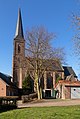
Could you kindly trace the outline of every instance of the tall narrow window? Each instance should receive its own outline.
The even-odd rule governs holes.
[[[18,52],[19,54],[21,49],[20,48],[20,44],[18,44]]]

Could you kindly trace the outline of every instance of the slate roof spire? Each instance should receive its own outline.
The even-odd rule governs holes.
[[[23,31],[22,20],[21,15],[21,11],[19,7],[18,16],[18,17],[16,29],[15,38],[17,37],[22,38],[24,38]]]

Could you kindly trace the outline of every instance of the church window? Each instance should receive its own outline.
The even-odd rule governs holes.
[[[18,52],[19,54],[21,49],[20,48],[20,44],[18,44]]]
[[[49,89],[53,88],[53,79],[52,74],[53,73],[49,72],[47,74],[47,88]]]

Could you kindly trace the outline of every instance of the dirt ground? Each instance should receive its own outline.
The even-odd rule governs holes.
[[[35,100],[31,102],[23,103],[21,102],[23,101],[18,101],[17,104],[18,108],[31,107],[38,107],[51,106],[67,106],[76,105],[80,105],[80,100],[78,99],[74,100],[66,99],[68,100],[56,99],[45,99],[38,101],[39,100]]]

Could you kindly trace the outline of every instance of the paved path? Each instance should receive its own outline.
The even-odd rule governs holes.
[[[17,104],[18,106],[18,108],[31,107],[39,107],[52,106],[65,106],[76,105],[80,105],[80,100],[64,100],[52,99],[48,100],[50,99],[45,99],[47,100],[35,101],[26,103],[22,103],[20,100]]]

